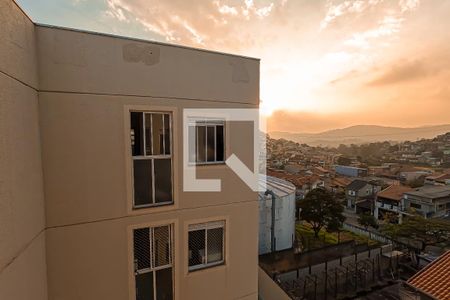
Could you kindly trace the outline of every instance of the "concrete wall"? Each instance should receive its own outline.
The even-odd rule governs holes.
[[[244,296],[254,295],[252,299],[256,299],[257,285],[256,269],[257,265],[256,242],[257,224],[248,220],[256,219],[256,203],[248,202],[244,204],[235,204],[198,209],[131,217],[48,229],[47,236],[49,283],[49,299],[128,299],[129,292],[133,287],[130,283],[130,256],[132,249],[129,244],[130,236],[129,226],[170,221],[175,221],[175,288],[177,299],[239,299]],[[186,258],[187,248],[186,231],[188,222],[222,216],[227,217],[226,261],[225,265],[189,273]]]
[[[49,299],[101,299],[120,300],[127,299],[134,288],[131,254],[131,226],[168,222],[173,223],[175,230],[175,290],[177,299],[257,299],[257,246],[258,224],[257,194],[253,192],[225,165],[203,166],[198,168],[198,178],[222,178],[222,193],[186,193],[182,188],[182,108],[256,108],[259,101],[259,61],[252,59],[102,35],[38,26],[37,31],[40,87],[39,98],[46,200],[47,250]],[[130,108],[170,110],[173,114],[174,166],[174,205],[131,211],[132,192],[129,113]],[[207,219],[226,219],[225,265],[189,273],[187,263],[187,224]],[[239,123],[226,126],[227,153],[235,152],[250,168],[253,150],[250,142],[244,147],[242,141],[252,141],[253,124]]]
[[[40,71],[39,75],[41,91],[59,91],[83,93],[150,96],[212,101],[223,101],[255,104],[259,103],[259,60],[193,49],[130,39],[38,26]]]
[[[276,284],[264,270],[259,267],[258,270],[258,279],[259,295],[259,299],[264,300],[290,300],[291,298],[282,290],[280,286]]]
[[[23,300],[33,299],[40,300],[47,299],[46,265],[45,252],[45,223],[43,186],[38,107],[38,83],[34,25],[11,0],[0,0],[0,115],[0,299]]]
[[[293,190],[292,194],[287,195],[277,198],[275,210],[275,231],[276,251],[292,248],[293,242],[295,235],[295,194]],[[271,252],[271,247],[272,199],[267,200],[265,196],[260,195],[259,200],[259,255]]]

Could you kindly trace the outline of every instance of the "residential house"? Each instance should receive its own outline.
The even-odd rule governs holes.
[[[297,195],[298,195],[300,199],[305,199],[304,198],[311,190],[322,187],[325,187],[325,183],[323,179],[316,175],[309,175],[311,176],[306,176],[302,177],[297,180],[297,184],[300,188],[297,191]]]
[[[381,191],[376,194],[374,215],[377,220],[384,220],[388,222],[400,224],[402,221],[402,212],[401,214],[402,206],[402,201],[404,193],[414,190],[407,186],[396,185],[392,185]]]
[[[330,177],[330,171],[324,168],[325,167],[318,166],[313,169],[313,173],[321,177]]]
[[[425,179],[424,183],[428,185],[446,185],[450,184],[450,174],[442,173],[444,174],[439,173],[441,174],[434,174],[430,176],[425,177]]]
[[[433,186],[427,185],[408,192],[405,191],[402,202],[403,214],[409,215],[413,213],[417,213],[421,215],[425,218],[447,217],[450,212],[450,186]]]
[[[372,213],[374,208],[374,198],[376,194],[381,190],[381,186],[379,183],[372,181],[368,181],[360,179],[355,179],[346,187],[346,191],[347,207],[354,210],[357,213],[369,212]]]
[[[288,173],[284,171],[269,169],[267,171],[267,175],[285,180],[292,183],[296,188],[296,199],[303,199],[310,190],[320,187],[325,187],[325,183],[323,179],[316,175],[296,175]]]
[[[302,166],[298,164],[288,163],[289,164],[285,165],[284,169],[287,173],[294,174],[299,174],[302,169]]]
[[[339,193],[345,193],[346,188],[352,181],[350,178],[346,177],[335,177],[328,180],[328,184],[326,184],[326,187],[332,192],[336,194]]]

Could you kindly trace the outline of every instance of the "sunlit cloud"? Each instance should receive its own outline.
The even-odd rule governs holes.
[[[229,6],[225,4],[220,4],[220,2],[218,1],[214,1],[214,3],[217,7],[220,14],[226,15],[230,15],[234,16],[238,15],[238,11],[236,7],[232,6]]]
[[[350,122],[387,122],[392,125],[415,123],[421,125],[433,122],[450,122],[450,107],[450,94],[448,86],[450,79],[450,19],[450,1],[444,0],[423,1],[415,0],[184,0],[159,1],[137,0],[42,0],[38,6],[50,19],[58,17],[58,13],[49,13],[57,3],[69,3],[72,10],[82,11],[96,7],[100,10],[94,23],[103,25],[92,29],[114,33],[261,58],[260,85],[261,106],[266,114],[281,110],[302,114],[310,121],[310,129],[341,124],[334,118],[345,118]],[[79,22],[86,22],[85,14],[93,12],[80,13]],[[403,106],[408,106],[408,113],[404,112]],[[36,0],[17,0],[32,3]],[[327,117],[314,118],[314,114]],[[353,118],[352,114],[362,118]]]
[[[400,31],[404,18],[398,17],[391,15],[387,15],[381,20],[375,28],[362,32],[358,32],[353,34],[351,38],[347,39],[344,43],[347,45],[362,48],[367,49],[371,47],[371,40],[372,40],[384,37],[389,37],[394,35]]]
[[[129,23],[129,19],[125,16],[124,10],[125,12],[127,10],[126,6],[123,5],[120,0],[107,0],[108,10],[104,13],[108,16],[116,18],[120,21],[128,21]],[[79,1],[81,0],[76,0]]]
[[[399,3],[400,8],[402,13],[410,11],[412,11],[418,8],[420,4],[420,0],[400,0]]]
[[[220,0],[210,1],[193,0],[189,1],[176,0],[172,1],[150,2],[143,0],[107,0],[108,8],[104,14],[108,17],[114,18],[121,22],[135,21],[148,31],[159,35],[169,42],[176,42],[191,46],[211,48],[230,51],[244,47],[253,41],[242,35],[242,27],[246,27],[256,20],[263,20],[270,17],[276,6],[281,7],[286,4],[287,0],[270,2],[262,4],[251,0],[229,1]],[[229,49],[223,49],[223,45],[229,45]]]
[[[361,13],[368,8],[376,5],[383,0],[346,0],[348,1],[341,2],[336,4],[335,1],[327,1],[327,11],[326,15],[320,24],[320,28],[324,29],[330,24],[338,18],[347,14],[357,13]]]

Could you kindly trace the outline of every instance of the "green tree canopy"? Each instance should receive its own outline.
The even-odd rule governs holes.
[[[378,228],[378,224],[374,216],[366,213],[367,214],[361,214],[358,219],[357,222],[367,230],[368,227],[377,228]]]
[[[317,238],[321,229],[325,228],[329,231],[337,231],[345,220],[345,216],[343,214],[343,206],[334,198],[332,193],[323,188],[316,188],[308,193],[304,199],[300,201],[299,206],[301,210],[300,214],[300,218],[311,225]]]
[[[351,164],[352,160],[349,158],[342,156],[338,158],[337,163],[340,165],[348,166]]]
[[[450,246],[450,222],[438,219],[426,219],[420,216],[412,216],[404,218],[404,219],[402,224],[386,224],[381,229],[383,233],[395,239],[401,238],[405,238],[422,242],[422,246],[442,244],[446,246]]]

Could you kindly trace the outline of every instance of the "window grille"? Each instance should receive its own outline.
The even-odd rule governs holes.
[[[190,225],[189,228],[188,248],[189,254],[189,269],[190,271],[222,264],[224,263],[224,233],[225,221],[219,221],[217,222],[213,222]]]
[[[173,232],[171,224],[164,226],[135,229],[133,233],[134,259],[135,280],[136,290],[136,300],[173,300]]]
[[[131,130],[130,134],[133,160],[134,197],[134,208],[140,208],[152,206],[169,204],[173,203],[172,180],[172,122],[170,113],[156,112],[134,112],[130,112]]]
[[[209,164],[224,163],[225,159],[225,122],[222,120],[197,120],[193,121],[190,121],[188,130],[189,132],[189,162],[199,165],[204,164]]]

